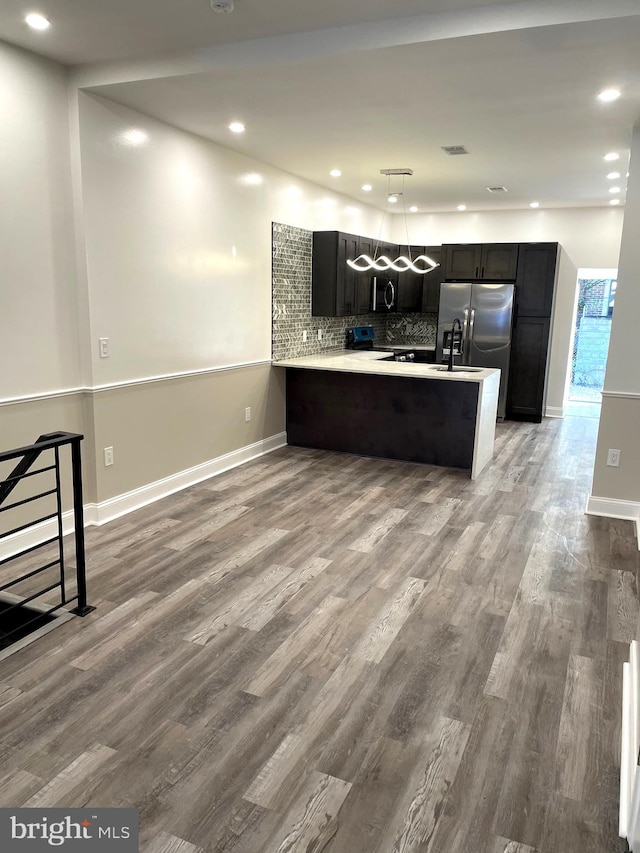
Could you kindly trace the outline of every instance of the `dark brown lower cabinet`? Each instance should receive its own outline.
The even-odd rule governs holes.
[[[510,419],[540,423],[544,415],[544,393],[551,317],[515,317],[512,335],[506,417]]]
[[[286,368],[286,427],[288,444],[465,469],[472,469],[479,387],[476,382],[436,380],[419,377],[395,376],[295,368]]]

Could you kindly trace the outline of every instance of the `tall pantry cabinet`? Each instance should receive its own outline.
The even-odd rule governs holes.
[[[540,423],[545,413],[545,389],[549,355],[549,342],[551,327],[553,303],[558,267],[559,247],[557,243],[520,243],[515,293],[515,308],[512,334],[510,368],[507,401],[507,418]]]

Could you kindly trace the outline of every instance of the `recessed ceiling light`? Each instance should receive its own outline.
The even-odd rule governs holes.
[[[457,210],[461,211],[465,211],[466,210],[466,206],[465,204],[461,204],[457,206]]]
[[[121,139],[124,144],[134,147],[138,147],[147,143],[149,138],[148,134],[144,130],[133,128],[123,132],[121,136]]]
[[[410,212],[414,212],[414,213],[418,211],[418,207],[414,205],[415,206],[411,206],[409,209]]]
[[[604,90],[597,95],[598,99],[604,102],[611,102],[617,100],[621,94],[619,90],[613,88]]]
[[[611,199],[609,203],[611,205],[619,205],[620,203],[620,199],[616,198],[615,199]]]
[[[539,202],[533,201],[535,202],[531,202],[529,206],[532,208],[538,208],[539,206]]]
[[[615,180],[619,178],[620,178],[620,173],[615,171],[611,172],[606,175],[607,179],[611,180]]]
[[[366,192],[368,192],[372,190],[372,185],[368,184],[366,184],[362,186],[362,190]]]
[[[619,186],[616,186],[609,188],[609,192],[613,194],[618,194],[621,192],[621,188]]]
[[[333,177],[340,177],[342,174],[341,170],[337,169],[332,169],[329,174]]]
[[[398,199],[397,198],[395,195],[389,195],[387,201],[388,199],[388,202],[393,204],[397,203]]]
[[[37,30],[46,30],[51,26],[51,22],[44,16],[38,13],[30,13],[25,17],[25,21],[30,28]]]
[[[248,186],[260,186],[263,182],[263,176],[258,173],[247,173],[241,176],[240,181],[243,185]]]
[[[613,152],[609,152],[611,153],[607,153],[604,157],[604,160],[609,162],[618,160],[620,157],[619,153]]]
[[[245,125],[240,122],[235,121],[230,123],[228,127],[232,132],[237,133],[243,133],[245,130]]]

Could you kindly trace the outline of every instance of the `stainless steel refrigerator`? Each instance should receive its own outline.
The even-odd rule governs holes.
[[[498,418],[505,418],[514,295],[514,284],[468,283],[441,283],[436,350],[436,361],[443,362],[447,361],[453,320],[458,318],[462,326],[461,336],[455,336],[454,347],[454,364],[482,367],[492,367],[501,369],[500,388],[498,406]]]

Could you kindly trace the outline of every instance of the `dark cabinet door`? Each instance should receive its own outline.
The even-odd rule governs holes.
[[[398,274],[398,311],[406,313],[418,313],[422,311],[423,293],[423,281],[426,276],[409,270]],[[425,246],[399,246],[399,253],[413,260],[420,255],[425,253]]]
[[[510,244],[483,244],[482,247],[479,278],[486,281],[515,281],[517,272],[519,244]]]
[[[347,316],[355,313],[358,300],[358,278],[361,274],[347,266],[347,260],[353,260],[359,255],[360,237],[335,231],[324,231],[313,233],[312,278],[312,316]]]
[[[312,316],[336,316],[338,284],[338,257],[339,235],[337,231],[313,232],[312,264]],[[344,291],[344,283],[339,290]]]
[[[355,310],[352,312],[356,315],[362,315],[370,313],[372,309],[371,301],[372,297],[372,280],[373,270],[357,271],[355,274]],[[368,238],[359,238],[358,255],[365,254],[372,258],[373,257],[374,245],[372,240]]]
[[[452,281],[468,281],[478,279],[480,274],[482,255],[482,244],[460,244],[458,245],[446,245],[442,247],[444,255],[444,279]]]
[[[471,244],[449,245],[443,246],[444,256],[444,278],[449,281],[516,281],[519,244],[497,243],[494,244]]]
[[[359,238],[353,235],[345,234],[339,234],[338,263],[338,273],[337,277],[338,287],[336,309],[336,316],[348,316],[356,313],[358,284],[358,277],[359,273],[347,265],[347,260],[355,260],[359,254]],[[342,292],[339,286],[342,282]]]
[[[519,316],[515,318],[512,334],[507,403],[507,417],[513,419],[540,422],[544,414],[544,392],[550,325],[551,321],[549,317],[525,317]]]
[[[444,268],[442,262],[442,247],[426,246],[424,254],[439,264],[434,270],[422,276],[423,280],[423,292],[422,313],[438,313],[440,296],[440,286],[444,278]]]
[[[378,251],[378,257],[384,255],[392,261],[395,261],[398,257],[400,253],[400,245],[383,242],[381,242]],[[381,273],[380,274],[393,283],[396,293],[396,306],[397,304],[397,296],[399,273],[391,268]],[[374,271],[374,275],[379,274]]]
[[[380,272],[374,270],[372,275],[383,281],[391,283],[393,296],[392,295],[393,305],[388,313],[395,313],[399,310],[398,307],[399,273],[392,269],[386,269]],[[382,242],[378,245],[377,258],[384,255],[392,261],[396,260],[400,253],[400,245]]]
[[[558,252],[558,243],[530,243],[520,245],[518,269],[516,281],[516,312],[518,316],[550,316],[552,307],[556,275]]]

